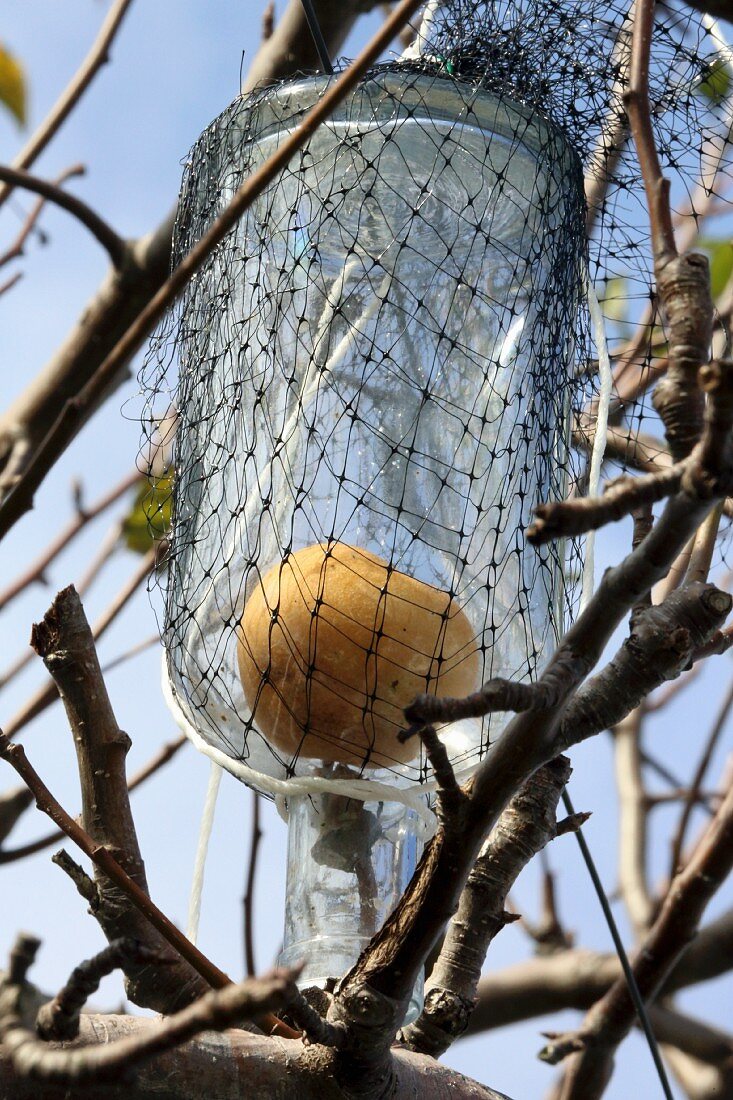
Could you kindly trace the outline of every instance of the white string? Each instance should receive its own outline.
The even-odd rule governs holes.
[[[586,270],[585,277],[585,288],[598,358],[600,382],[600,389],[589,476],[588,495],[593,498],[598,495],[602,465],[606,447],[608,430],[608,418],[613,381],[603,316],[599,301]],[[595,532],[591,530],[586,537],[585,560],[583,571],[580,610],[584,608],[593,595],[595,564],[594,558],[595,540]]]
[[[212,760],[200,828],[195,860],[189,903],[186,937],[195,945],[198,937],[205,868],[214,819],[217,799],[222,773],[222,768]]]
[[[429,0],[425,7],[419,27],[411,44],[402,53],[401,60],[417,60],[423,55],[428,41],[428,36],[437,10],[443,0]]]
[[[417,813],[426,838],[434,834],[436,824],[435,816],[425,796],[437,789],[437,782],[421,783],[417,791],[393,786],[372,779],[333,779],[315,776],[305,776],[278,779],[261,772],[229,756],[221,750],[208,743],[188,720],[180,705],[169,677],[165,652],[163,656],[161,681],[164,698],[178,726],[200,752],[207,756],[211,761],[243,782],[273,796],[280,813],[286,818],[285,807],[287,798],[299,795],[327,793],[338,794],[364,802],[389,801],[402,803]],[[465,781],[476,768],[473,764],[466,772],[458,775],[459,781]]]

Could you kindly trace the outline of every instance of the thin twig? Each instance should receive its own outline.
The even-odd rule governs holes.
[[[51,1001],[41,1006],[37,1015],[36,1025],[39,1035],[46,1040],[71,1040],[78,1036],[80,1014],[89,997],[97,991],[102,980],[119,968],[124,970],[130,963],[143,963],[164,964],[170,960],[132,938],[120,938],[113,941],[99,953],[78,965],[72,972],[67,982]]]
[[[160,635],[158,631],[125,650],[102,665],[102,672],[105,674],[114,670],[131,659],[151,648],[160,645]]]
[[[17,271],[6,280],[0,284],[0,297],[11,290],[23,277],[23,272]]]
[[[673,841],[670,868],[670,880],[678,873],[682,860],[682,854],[687,828],[694,809],[700,800],[701,788],[711,760],[727,721],[733,704],[733,683],[732,681],[720,707],[715,721],[706,741],[699,761],[689,787],[689,792],[683,808]]]
[[[0,611],[4,608],[30,585],[36,582],[46,583],[45,572],[54,560],[86,525],[102,513],[143,480],[143,476],[138,471],[134,471],[117,484],[90,506],[78,509],[70,522],[44,550],[42,554],[17,578],[0,593]]]
[[[260,825],[260,796],[254,788],[251,792],[252,800],[252,815],[250,845],[247,875],[245,893],[243,901],[244,945],[245,964],[247,976],[253,976],[256,972],[254,941],[254,891],[258,856],[260,844],[263,835]]]
[[[153,548],[142,558],[133,574],[93,626],[92,631],[93,638],[98,641],[123,610],[134,595],[149,576],[155,564],[160,546]],[[55,702],[58,697],[58,692],[53,680],[48,680],[6,724],[5,733],[7,737],[14,737],[27,725]]]
[[[25,245],[29,237],[35,230],[45,244],[45,234],[40,230],[36,229],[37,222],[46,204],[46,198],[40,197],[34,204],[27,216],[18,235],[13,243],[0,257],[0,267],[17,258],[21,257],[24,253]],[[86,171],[84,164],[75,164],[60,174],[53,182],[58,186],[72,178],[84,175]]]
[[[132,0],[117,0],[108,13],[90,50],[83,62],[49,113],[13,161],[11,166],[16,169],[28,169],[51,140],[74,108],[100,69],[109,60],[109,50]],[[0,207],[12,191],[12,187],[6,184],[0,187]]]
[[[15,187],[19,187],[41,196],[53,204],[69,213],[87,229],[107,252],[114,267],[120,269],[127,255],[127,246],[124,241],[101,216],[82,200],[66,191],[55,183],[30,174],[25,171],[0,165],[0,180]]]
[[[188,741],[184,734],[175,740],[167,743],[128,781],[128,791],[132,792],[169,762]],[[0,865],[18,861],[54,845],[65,835],[60,829],[16,849],[0,850]]]

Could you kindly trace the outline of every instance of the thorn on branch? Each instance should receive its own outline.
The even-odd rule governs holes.
[[[89,904],[93,913],[100,905],[100,897],[98,889],[92,878],[84,871],[82,867],[73,860],[63,848],[51,857],[53,863],[66,873],[75,885],[78,892]],[[58,835],[63,836],[63,832]]]
[[[592,817],[592,811],[578,812],[569,815],[558,822],[557,826],[556,835],[559,836],[576,832]]]

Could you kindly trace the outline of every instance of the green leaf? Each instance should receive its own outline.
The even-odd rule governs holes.
[[[733,244],[728,240],[703,239],[698,243],[707,253],[710,261],[711,289],[713,300],[717,300],[727,285],[733,273]]]
[[[20,125],[24,125],[26,120],[26,87],[23,69],[11,53],[0,42],[0,101],[14,116]]]
[[[628,320],[629,292],[626,279],[619,277],[612,277],[607,281],[602,300],[602,304],[604,316],[610,321],[621,322]]]
[[[146,554],[156,543],[166,536],[171,526],[173,475],[167,474],[160,478],[145,481],[137,492],[131,509],[123,523],[123,539],[128,549],[139,554]]]
[[[696,86],[695,90],[717,106],[730,94],[733,75],[730,65],[723,58],[719,58],[705,67],[700,81]]]

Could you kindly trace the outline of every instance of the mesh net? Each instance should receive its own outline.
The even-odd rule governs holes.
[[[583,547],[577,542],[530,549],[522,535],[537,502],[584,491],[593,404],[596,353],[582,287],[588,274],[605,300],[612,354],[635,398],[615,402],[615,425],[628,418],[618,460],[626,462],[644,415],[645,379],[653,377],[654,320],[647,227],[636,164],[627,140],[621,93],[629,43],[626,5],[539,0],[485,4],[449,0],[434,10],[410,56],[376,67],[309,140],[210,257],[155,336],[143,373],[149,425],[175,405],[173,524],[164,584],[167,673],[179,712],[204,742],[264,776],[368,777],[398,785],[427,778],[416,740],[400,745],[403,709],[419,691],[464,696],[494,676],[531,680],[549,656],[572,611]],[[718,42],[690,12],[660,5],[653,50],[652,98],[658,142],[682,227],[696,226],[727,178],[719,163],[729,119]],[[249,173],[271,153],[330,85],[326,77],[304,77],[237,100],[202,134],[186,163],[174,242],[174,263],[200,238]],[[450,726],[440,732],[459,773],[475,764],[502,726],[501,715]],[[629,348],[632,321],[643,335]]]

